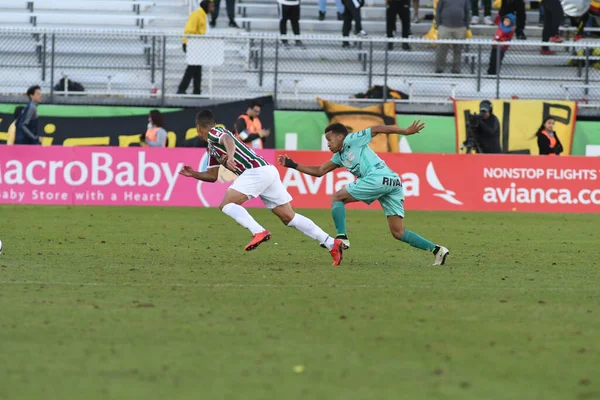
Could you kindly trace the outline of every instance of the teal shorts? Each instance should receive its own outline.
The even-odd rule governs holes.
[[[384,175],[368,175],[351,183],[346,186],[348,193],[356,199],[369,205],[378,199],[386,216],[399,216],[404,218],[404,195],[403,188],[399,176],[395,174],[388,174]]]

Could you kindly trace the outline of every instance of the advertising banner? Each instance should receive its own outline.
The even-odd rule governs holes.
[[[153,108],[125,107],[54,105],[41,104],[38,109],[40,120],[39,131],[44,138],[43,145],[80,146],[139,146],[140,136],[147,128],[149,112]],[[195,125],[195,115],[199,109],[195,108],[179,109],[159,109],[165,118],[165,127],[168,132],[168,147],[201,147],[202,143],[197,136]],[[218,124],[222,125],[233,132],[235,123],[239,116],[247,111],[248,101],[235,101],[205,107],[213,110]],[[275,140],[273,116],[274,104],[271,96],[257,98],[262,104],[260,118],[263,126],[267,129],[271,129],[271,135],[265,139],[265,148],[274,148]],[[13,121],[15,105],[0,105],[0,145],[6,143],[8,128]]]
[[[501,211],[554,212],[571,212],[594,213],[600,212],[600,158],[578,157],[549,157],[518,155],[489,155],[397,154],[383,153],[382,157],[389,167],[400,175],[406,197],[405,208],[409,210]],[[343,168],[337,169],[324,177],[316,178],[301,173],[295,170],[279,167],[283,183],[294,198],[293,205],[298,208],[330,208],[332,194],[354,180],[353,176]],[[331,158],[331,152],[294,152],[284,152],[298,163],[306,165],[317,165]],[[349,208],[381,208],[376,202],[370,207],[353,203]],[[278,150],[276,154],[285,154]]]
[[[177,174],[183,165],[189,165],[200,171],[205,164],[206,150],[201,149],[126,148],[112,147],[55,147],[51,149],[38,146],[0,146],[0,204],[30,204],[178,206],[217,207],[220,203],[226,190],[235,178],[233,174],[222,167],[218,182],[208,183],[184,177]],[[269,162],[274,162],[274,150],[265,150],[258,152]],[[254,199],[247,206],[262,206],[261,201]]]
[[[547,117],[552,117],[555,121],[554,129],[564,148],[562,155],[570,155],[575,127],[577,112],[577,103],[573,101],[512,100],[492,100],[493,112],[500,121],[501,146],[504,153],[539,154],[536,135],[537,131]],[[479,100],[458,100],[454,102],[455,108],[456,130],[457,135],[456,142],[456,152],[459,153],[460,146],[466,140],[467,122],[467,116],[472,113],[479,114]]]

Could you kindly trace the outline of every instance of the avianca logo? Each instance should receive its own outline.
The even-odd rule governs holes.
[[[455,198],[456,193],[450,190],[445,189],[439,179],[435,170],[432,162],[429,163],[426,169],[426,177],[428,182],[431,187],[443,193],[434,193],[434,195],[443,199],[452,204],[458,205],[462,205],[463,203]]]

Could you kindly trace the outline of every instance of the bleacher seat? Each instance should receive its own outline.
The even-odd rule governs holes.
[[[341,21],[337,21],[334,0],[328,0],[328,15],[325,21],[317,20],[317,0],[303,0],[302,5],[302,34],[335,35],[336,40],[305,41],[307,48],[279,49],[278,78],[274,80],[275,54],[272,39],[264,51],[264,58],[260,64],[258,41],[244,38],[244,29],[224,28],[228,21],[223,10],[216,29],[209,30],[209,34],[234,33],[238,36],[226,42],[226,66],[203,70],[203,95],[234,99],[274,93],[276,84],[280,99],[301,99],[312,102],[317,95],[333,99],[346,99],[352,94],[365,91],[369,84],[383,84],[386,53],[388,58],[387,81],[389,86],[411,93],[413,99],[443,101],[452,96],[469,97],[473,95],[496,97],[496,76],[486,76],[490,48],[482,53],[481,88],[475,88],[478,57],[477,48],[471,45],[463,51],[463,74],[434,74],[433,67],[435,52],[429,44],[414,44],[411,52],[404,52],[397,44],[395,50],[386,52],[383,42],[375,44],[372,51],[367,45],[341,49]],[[150,93],[151,86],[162,87],[162,59],[166,62],[165,81],[166,94],[173,95],[185,68],[185,56],[181,49],[181,36],[190,8],[189,0],[158,0],[140,1],[118,0],[2,0],[8,6],[0,16],[0,22],[17,26],[58,27],[115,29],[139,34],[126,36],[110,35],[95,36],[91,33],[57,34],[55,42],[55,82],[64,75],[83,84],[87,93],[126,93],[133,96]],[[563,51],[554,56],[539,56],[539,47],[531,47],[516,54],[509,50],[502,67],[502,75],[512,81],[503,80],[500,91],[503,96],[517,95],[521,98],[544,97],[557,91],[573,97],[586,90],[582,69],[566,65],[575,56]],[[50,61],[47,57],[49,50],[39,35],[15,34],[0,38],[0,52],[14,64],[26,66],[15,73],[14,69],[0,67],[0,93],[20,93],[33,82],[38,82],[46,74],[41,86],[47,92]],[[253,0],[237,2],[237,21],[253,32],[278,32],[277,8],[272,0]],[[385,1],[376,0],[362,8],[364,27],[372,37],[383,37],[385,29]],[[412,25],[412,33],[416,38],[429,30],[432,0],[422,0],[420,10],[422,22]],[[528,11],[526,34],[535,40],[541,36],[537,11]],[[496,28],[478,25],[473,27],[475,37],[490,38]],[[153,37],[159,31],[169,35],[162,55],[162,36]],[[592,82],[600,77],[597,70],[591,69],[588,78]],[[373,57],[371,82],[367,59]],[[598,91],[592,84],[588,89]]]

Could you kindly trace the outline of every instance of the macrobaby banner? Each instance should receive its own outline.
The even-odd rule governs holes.
[[[600,157],[554,157],[515,155],[402,154],[379,154],[391,169],[400,174],[405,194],[405,209],[410,210],[497,211],[561,212],[600,213]],[[355,179],[345,168],[336,169],[324,177],[317,178],[303,174],[296,170],[279,167],[283,183],[294,198],[293,205],[298,208],[330,208],[332,194]],[[331,152],[281,152],[275,154],[286,154],[300,164],[317,165],[331,158]],[[378,202],[369,207],[361,203],[353,203],[349,208],[380,208]]]
[[[105,147],[80,147],[0,146],[0,204],[57,204],[82,205],[184,206],[214,207],[219,205],[226,190],[236,177],[226,169],[221,168],[218,182],[208,183],[177,175],[183,164],[201,170],[206,160],[206,149],[133,148]],[[274,162],[274,153],[271,149],[258,152],[269,162]],[[248,206],[263,206],[259,199],[248,202]]]

